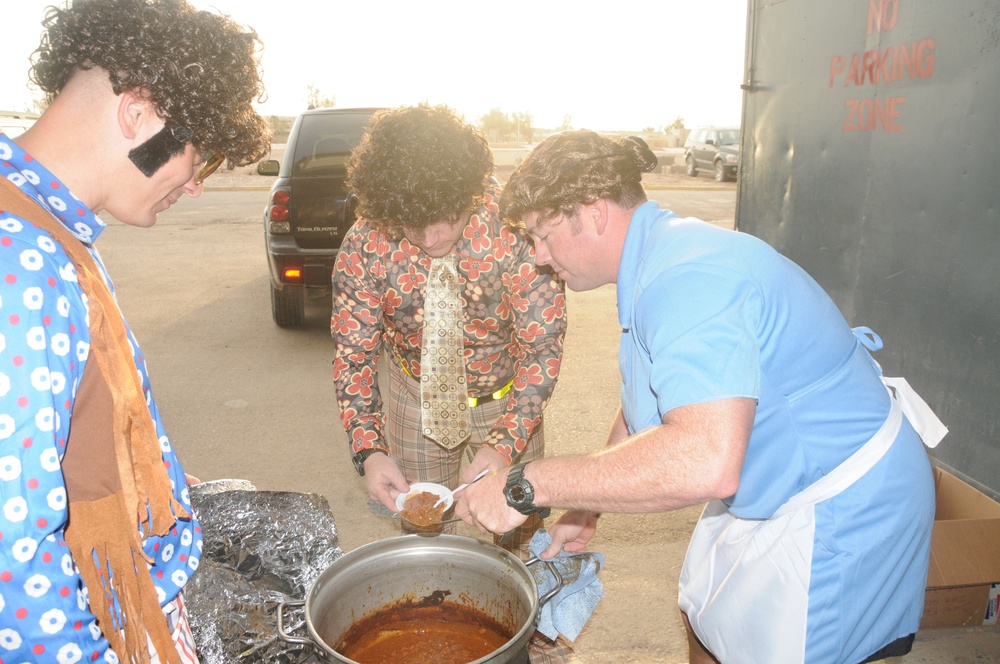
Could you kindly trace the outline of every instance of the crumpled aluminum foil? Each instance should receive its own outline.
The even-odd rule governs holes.
[[[249,480],[239,479],[220,479],[216,480],[206,481],[196,485],[192,490],[200,495],[219,493],[223,491],[240,490],[253,491],[257,489]]]
[[[301,600],[319,575],[344,553],[339,547],[334,519],[326,499],[318,495],[293,492],[256,491],[243,480],[222,480],[195,485],[191,490],[192,504],[201,524],[204,543],[199,569],[185,589],[184,596],[201,662],[205,664],[232,664],[242,662],[301,664],[324,661],[320,652],[312,646],[287,643],[277,635],[277,611],[280,603]],[[303,607],[287,608],[282,623],[287,635],[307,636]]]

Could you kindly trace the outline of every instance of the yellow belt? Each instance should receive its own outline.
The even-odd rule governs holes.
[[[470,408],[474,408],[480,405],[491,401],[498,400],[508,394],[512,388],[513,379],[497,390],[486,395],[478,397],[474,396],[468,396],[468,404]],[[402,359],[399,355],[394,353],[398,363],[404,372],[410,377],[416,380],[416,377],[411,373]]]

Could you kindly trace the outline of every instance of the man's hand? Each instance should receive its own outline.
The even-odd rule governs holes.
[[[464,483],[472,482],[479,473],[484,470],[490,470],[494,472],[508,468],[505,459],[491,446],[483,445],[473,459],[461,472],[461,481]]]
[[[409,491],[409,486],[394,460],[384,453],[371,454],[364,462],[365,479],[370,497],[386,506],[393,512],[398,512],[394,501],[398,495]]]
[[[455,515],[482,532],[505,533],[522,524],[528,517],[508,506],[503,491],[508,473],[506,468],[505,470],[489,474],[461,491],[457,498]]]
[[[563,549],[571,554],[583,551],[595,533],[598,517],[595,512],[570,510],[563,513],[548,529],[552,539],[550,546],[541,554],[541,558],[548,559],[558,554]]]

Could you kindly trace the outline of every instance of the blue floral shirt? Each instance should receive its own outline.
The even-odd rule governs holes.
[[[102,635],[89,608],[88,595],[64,538],[68,505],[61,468],[75,396],[89,355],[90,341],[86,302],[68,255],[52,237],[29,222],[0,210],[0,662],[45,661],[119,661]],[[93,244],[106,225],[45,168],[0,132],[0,174],[40,202],[89,248],[111,289],[115,291]],[[174,599],[199,565],[202,543],[197,520],[179,518],[168,536],[147,538],[143,548],[153,561],[149,570],[162,606]],[[164,428],[151,392],[143,356],[129,328],[129,338],[175,496],[186,509],[191,510],[185,475]]]

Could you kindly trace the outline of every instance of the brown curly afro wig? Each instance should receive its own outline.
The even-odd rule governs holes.
[[[394,237],[401,237],[403,227],[419,231],[441,221],[454,220],[481,203],[493,168],[493,158],[486,139],[476,128],[465,123],[448,107],[421,105],[381,111],[374,116],[360,143],[351,154],[348,165],[348,184],[358,198],[357,213],[375,227]]]
[[[228,17],[192,8],[185,0],[70,0],[64,8],[51,7],[45,19],[42,43],[32,56],[32,79],[51,101],[78,70],[100,68],[107,71],[115,94],[130,90],[144,90],[163,118],[193,130],[192,142],[199,150],[219,152],[228,159],[230,168],[254,163],[268,153],[270,137],[268,125],[251,105],[264,94],[258,66],[259,40],[254,32],[245,30]]]

